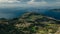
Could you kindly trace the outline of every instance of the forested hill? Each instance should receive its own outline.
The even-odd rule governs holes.
[[[24,14],[21,16],[22,17],[16,18],[9,20],[2,18],[0,20],[0,34],[48,34],[52,33],[53,34],[58,31],[58,29],[60,26],[60,21],[55,19],[54,18],[45,16],[46,15],[39,14],[35,12],[28,12]]]

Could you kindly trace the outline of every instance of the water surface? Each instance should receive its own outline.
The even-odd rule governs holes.
[[[38,9],[40,10],[34,9],[27,9],[15,8],[11,8],[13,9],[9,8],[10,9],[7,8],[3,9],[0,9],[0,18],[14,18],[19,17],[26,12],[31,11],[37,11],[37,12],[45,15],[48,16],[52,17],[56,19],[60,19],[60,12],[54,11],[50,11],[46,9]]]

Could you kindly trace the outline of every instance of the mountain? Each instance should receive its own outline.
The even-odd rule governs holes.
[[[42,14],[40,14],[36,12],[26,12],[26,13],[21,16],[21,17],[7,20],[5,19],[1,19],[0,22],[0,33],[3,34],[51,34],[49,33],[53,34],[58,31],[58,29],[60,26],[60,20],[57,20],[53,18],[46,16]]]
[[[49,11],[53,11],[60,12],[60,9],[52,9]]]

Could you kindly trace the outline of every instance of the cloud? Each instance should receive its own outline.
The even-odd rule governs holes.
[[[6,7],[4,6],[9,7],[11,6],[12,7],[18,6],[27,7],[34,6],[35,7],[40,6],[38,7],[43,6],[60,6],[60,0],[0,0],[0,8],[2,6]]]
[[[13,0],[0,0],[0,3],[12,3],[19,2],[21,1]]]
[[[31,0],[29,0],[18,0],[16,1],[27,2]]]
[[[47,4],[47,2],[45,1],[35,2],[38,0],[32,0],[28,2],[27,3],[27,4],[37,6],[43,6]]]

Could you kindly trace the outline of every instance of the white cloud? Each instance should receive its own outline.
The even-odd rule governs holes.
[[[42,6],[48,4],[46,1],[36,2],[34,1],[36,0],[32,0],[28,2],[27,3],[27,4],[32,5],[38,6]]]
[[[33,4],[34,2],[34,0],[30,0],[32,1],[27,2],[27,4]]]
[[[2,6],[6,7],[4,6],[8,7],[7,6],[9,7],[12,6],[10,7],[14,6],[12,7],[16,6],[20,6],[24,7],[31,6],[35,7],[46,6],[60,6],[60,1],[59,3],[60,0],[56,0],[56,2],[50,2],[55,0],[49,0],[49,3],[48,0],[0,0],[0,7]],[[10,3],[10,4],[9,5],[9,3]]]
[[[0,2],[7,2],[9,0],[0,0]]]
[[[19,2],[21,1],[13,0],[0,0],[0,3],[10,3]]]

